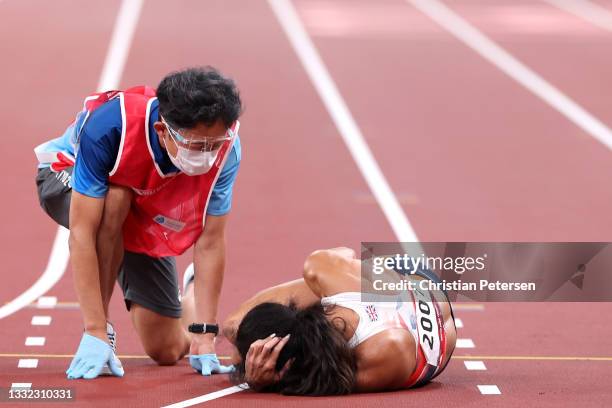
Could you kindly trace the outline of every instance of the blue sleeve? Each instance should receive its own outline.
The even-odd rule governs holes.
[[[231,210],[233,188],[237,175],[240,164],[241,156],[241,150],[240,139],[238,136],[235,141],[229,157],[228,157],[211,195],[207,210],[207,214],[217,216],[221,216],[226,214]]]
[[[121,139],[121,133],[122,121],[119,100],[115,99],[106,103],[93,112],[80,133],[75,166],[72,178],[72,186],[74,190],[84,195],[97,198],[104,197],[108,190],[108,182],[109,174],[115,164]]]

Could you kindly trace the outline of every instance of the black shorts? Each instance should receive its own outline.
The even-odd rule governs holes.
[[[156,258],[143,254],[125,251],[122,265],[118,276],[117,281],[123,292],[126,307],[130,311],[131,304],[135,303],[147,309],[167,317],[177,318],[181,317],[181,307],[179,291],[178,276],[174,257],[168,257]],[[69,210],[72,189],[71,185],[72,167],[56,173],[49,168],[39,169],[36,177],[36,181],[40,205],[51,218],[58,224],[68,228],[69,224]]]

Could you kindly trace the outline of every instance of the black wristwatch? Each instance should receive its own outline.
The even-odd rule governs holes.
[[[202,334],[207,333],[212,333],[216,336],[217,334],[218,336],[219,328],[218,324],[195,323],[193,323],[189,325],[188,330],[190,333]]]

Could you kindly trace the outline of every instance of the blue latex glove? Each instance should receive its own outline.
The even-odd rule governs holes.
[[[233,372],[235,370],[234,366],[227,366],[221,365],[216,354],[203,354],[201,355],[190,355],[189,360],[192,367],[199,373],[205,376],[209,376],[214,373],[224,374]]]
[[[124,371],[120,364],[116,364],[119,360],[115,358],[114,353],[110,345],[104,341],[94,336],[84,333],[76,353],[66,373],[68,379],[79,379],[77,378],[91,379],[96,378],[100,373],[105,363],[108,363],[110,369],[113,375],[120,377],[124,376]]]

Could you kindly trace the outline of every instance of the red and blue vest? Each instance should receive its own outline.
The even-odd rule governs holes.
[[[206,211],[211,194],[235,140],[239,125],[238,120],[232,127],[234,137],[222,145],[213,167],[205,175],[189,176],[181,172],[164,175],[155,161],[150,143],[149,121],[152,102],[156,99],[154,89],[142,86],[120,91],[110,91],[92,95],[85,99],[85,108],[88,115],[110,99],[119,98],[123,125],[120,145],[116,161],[109,175],[109,183],[130,188],[134,193],[132,205],[123,226],[123,237],[125,250],[149,255],[155,257],[180,255],[192,246],[203,232],[206,216]]]

